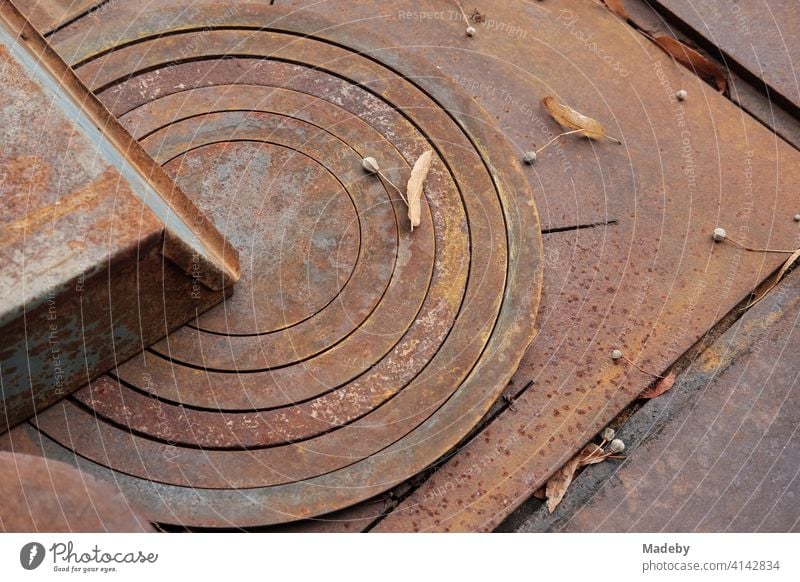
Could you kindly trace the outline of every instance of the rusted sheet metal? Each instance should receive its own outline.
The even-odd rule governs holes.
[[[794,405],[800,395],[800,364],[796,356],[796,346],[800,345],[800,273],[795,272],[770,295],[721,336],[677,382],[673,390],[680,391],[684,385],[693,387],[694,394],[660,430],[638,448],[627,453],[627,461],[582,506],[556,527],[561,531],[797,532],[800,525],[800,505],[795,501],[800,493],[797,476],[800,447],[796,429],[800,424],[800,409]],[[535,522],[523,525],[524,530],[535,528]]]
[[[4,134],[0,157],[2,161],[0,255],[2,259],[0,326],[4,340],[0,343],[0,381],[4,411],[0,424],[0,433],[80,386],[222,299],[224,289],[239,275],[235,250],[104,108],[8,1],[0,4],[0,57],[3,63],[0,114]]]
[[[7,533],[37,532],[48,533],[77,532],[146,532],[154,530],[136,511],[116,487],[79,471],[65,463],[28,454],[0,452],[0,531]]]
[[[548,149],[528,171],[545,225],[550,217],[570,218],[571,224],[617,220],[613,226],[547,235],[544,253],[568,273],[563,284],[545,282],[539,333],[514,379],[517,387],[536,381],[514,404],[433,475],[429,481],[379,524],[377,530],[490,530],[651,382],[651,376],[611,362],[607,355],[617,346],[644,368],[657,372],[666,368],[783,260],[712,244],[708,235],[717,224],[758,246],[796,246],[797,153],[725,100],[600,6],[584,2],[536,3],[497,2],[479,8],[487,17],[473,38],[464,37],[462,21],[421,16],[443,10],[437,3],[388,4],[377,12],[373,6],[354,5],[337,17],[336,3],[316,3],[312,9],[339,21],[373,17],[397,45],[418,47],[436,37],[436,49],[407,49],[399,54],[421,54],[468,87],[515,144],[543,143],[550,132],[559,132],[537,103],[548,93],[604,122],[610,133],[624,140],[624,147],[564,138],[561,150]],[[691,97],[679,105],[673,94],[683,87]]]
[[[567,138],[540,155],[536,165],[525,169],[547,228],[560,229],[582,224],[616,221],[612,226],[555,233],[547,236],[547,275],[540,334],[514,377],[515,391],[536,381],[517,401],[379,525],[381,529],[490,529],[639,393],[652,378],[606,359],[612,348],[620,347],[643,367],[656,371],[665,368],[777,265],[780,257],[755,255],[710,243],[709,232],[720,223],[757,245],[785,246],[795,237],[791,197],[799,182],[795,153],[666,57],[600,6],[575,1],[558,4],[493,2],[473,38],[466,38],[457,11],[442,13],[441,5],[433,2],[358,4],[317,3],[312,8],[339,22],[370,18],[392,39],[383,43],[340,24],[342,46],[357,47],[379,60],[390,59],[403,71],[422,56],[476,98],[519,152],[548,140],[560,130],[537,105],[540,98],[551,93],[605,123],[610,133],[623,139],[624,146]],[[137,36],[122,32],[137,14],[121,6],[117,22],[88,18],[54,35],[59,47],[92,86],[103,91],[105,101],[119,116],[130,111],[131,128],[135,127],[136,109],[161,96],[223,81],[266,65],[250,63],[258,54],[257,41],[222,30],[172,47],[182,56],[205,50],[208,60],[177,65],[187,70],[161,83],[170,41],[153,42],[152,72],[125,79],[126,64],[143,56],[130,46],[91,62],[90,56]],[[254,519],[226,505],[245,498],[263,508],[272,497],[255,488],[247,499],[231,490],[199,493],[120,475],[154,513],[175,511],[186,498],[226,508],[229,523],[251,523],[275,519],[266,511]],[[176,403],[191,397],[185,386],[203,386],[203,401],[213,403],[216,394],[232,399],[266,398],[268,391],[237,376],[195,370],[170,383],[158,380],[151,392]],[[267,11],[233,4],[194,26],[271,28]],[[327,85],[288,67],[303,62],[300,49],[277,55],[290,62],[279,76],[277,67],[265,68],[280,87],[298,78],[297,91],[311,93]],[[45,437],[47,452],[106,472]],[[140,19],[139,40],[159,32],[161,14]],[[144,363],[128,378],[150,394]],[[214,66],[214,55],[224,52],[249,61]],[[197,514],[178,513],[170,519],[200,523]],[[673,96],[679,88],[686,88],[691,98],[679,105]],[[292,494],[328,483],[314,478]],[[460,100],[441,99],[453,111],[463,110]],[[164,352],[146,354],[144,362],[163,361]],[[170,456],[182,450],[166,442],[161,453]],[[180,120],[180,114],[167,112],[164,125]],[[172,18],[175,4],[168,3],[164,19]],[[365,484],[356,473],[350,484]],[[326,63],[343,61],[329,53]],[[362,79],[367,87],[380,75]],[[374,126],[382,116],[378,114],[367,121]],[[364,498],[380,488],[361,490]],[[372,457],[376,473],[383,467]],[[340,496],[342,506],[354,499]],[[141,120],[155,114],[153,106]]]
[[[701,0],[690,2],[683,2],[679,0],[657,0],[656,4],[662,11],[707,40],[709,44],[716,46],[731,63],[737,64],[766,85],[773,96],[779,95],[791,103],[796,114],[800,109],[800,85],[798,81],[797,64],[800,60],[800,41],[797,37],[797,32],[800,28],[800,13],[796,0],[753,0],[746,2],[731,2],[727,0]]]
[[[47,34],[60,25],[67,23],[99,5],[103,5],[102,0],[14,0],[14,4],[33,26],[43,34]]]
[[[370,33],[338,36],[328,21],[262,6],[202,6],[194,12],[171,2],[138,16],[133,28],[126,7],[102,19],[102,39],[92,36],[70,56],[78,71],[153,156],[244,251],[245,271],[235,299],[207,314],[36,419],[39,443],[31,441],[32,425],[12,432],[15,447],[29,447],[116,480],[153,521],[204,527],[254,527],[328,513],[383,492],[431,464],[464,436],[498,397],[532,337],[541,279],[541,240],[535,207],[521,172],[504,139],[466,93],[420,60],[365,59]],[[404,185],[414,161],[429,146],[436,154],[426,187],[422,226],[411,234],[400,196],[385,182],[362,171],[361,157],[376,156],[390,181]],[[59,50],[70,51],[71,33],[84,35],[80,21],[60,32]]]
[[[765,91],[764,81],[753,77],[746,71],[734,66],[725,67],[721,64],[727,78],[727,87],[726,96],[748,113],[772,129],[782,138],[800,149],[800,120],[790,111],[794,108],[786,102],[773,98],[774,92]],[[641,0],[626,0],[624,4],[630,20],[640,29],[648,31],[652,34],[667,34],[690,46],[697,45],[699,40],[690,28],[682,27],[661,13],[663,9],[656,3],[648,3]],[[704,45],[700,50],[718,60],[722,56],[710,46]],[[726,57],[727,63],[732,62]]]

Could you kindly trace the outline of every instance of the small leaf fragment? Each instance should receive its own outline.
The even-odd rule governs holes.
[[[552,513],[560,503],[573,479],[574,475],[579,463],[579,456],[575,456],[548,479],[546,486],[547,504],[548,512]]]
[[[657,397],[663,394],[672,388],[676,380],[676,375],[674,371],[671,371],[666,377],[661,378],[642,392],[639,396],[640,398],[649,399]]]
[[[432,150],[428,150],[419,157],[413,166],[407,186],[408,218],[411,224],[411,230],[420,225],[421,217],[421,199],[424,187],[424,183],[430,168],[432,160]]]
[[[773,289],[777,286],[791,266],[800,259],[800,249],[798,249],[793,253],[792,253],[779,270],[773,277],[768,286],[747,306],[750,308],[760,301]]]
[[[598,140],[605,138],[611,139],[617,141],[607,135],[605,129],[601,123],[594,119],[584,115],[573,109],[557,101],[552,97],[549,96],[542,99],[542,103],[554,120],[558,122],[562,127],[572,130],[581,130],[583,134],[591,139]]]
[[[560,503],[573,480],[576,470],[581,467],[598,463],[606,460],[607,456],[601,447],[593,443],[589,443],[576,455],[548,479],[546,485],[543,489],[544,497],[542,497],[542,489],[535,492],[534,496],[544,499],[546,497],[548,510],[551,514]]]
[[[652,38],[661,48],[679,62],[688,68],[693,70],[700,77],[713,80],[717,88],[720,92],[724,92],[727,86],[727,81],[724,73],[719,67],[697,51],[689,47],[672,37],[665,35],[658,35]]]
[[[609,10],[624,20],[628,20],[629,16],[628,15],[621,0],[601,0],[606,6]]]

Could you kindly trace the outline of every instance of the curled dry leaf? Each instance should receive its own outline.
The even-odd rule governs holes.
[[[601,0],[606,6],[609,10],[624,20],[628,20],[629,16],[628,15],[621,0]]]
[[[674,371],[671,371],[666,377],[661,378],[641,393],[639,397],[647,399],[654,398],[663,394],[672,388],[676,379],[676,375]]]
[[[576,470],[579,464],[579,456],[575,456],[551,476],[546,485],[547,504],[548,512],[552,513],[560,503],[573,479]]]
[[[593,443],[589,443],[580,453],[572,458],[562,467],[551,476],[545,487],[545,493],[547,500],[547,508],[551,514],[560,503],[573,480],[576,470],[580,467],[601,462],[605,460],[604,452],[599,446]]]
[[[428,150],[419,157],[412,168],[411,175],[407,185],[408,218],[411,224],[411,230],[420,225],[421,217],[421,199],[424,186],[424,182],[430,168],[432,160],[432,150]]]
[[[727,83],[725,75],[719,67],[697,51],[685,45],[674,38],[664,35],[658,35],[652,39],[666,52],[679,62],[688,68],[692,69],[700,77],[713,80],[717,88],[720,92],[724,92],[726,88]]]
[[[594,119],[584,115],[573,109],[555,100],[555,98],[549,96],[542,99],[542,103],[550,115],[563,127],[570,130],[579,130],[586,136],[595,140],[606,138],[615,141],[619,141],[607,135],[605,129],[601,123]]]

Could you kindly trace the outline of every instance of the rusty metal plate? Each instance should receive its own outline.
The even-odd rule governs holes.
[[[674,391],[680,391],[684,385],[697,386],[691,400],[681,400],[681,394],[667,396],[680,402],[679,408],[666,402],[661,410],[648,412],[648,420],[672,411],[675,415],[649,439],[629,455],[625,463],[586,502],[558,525],[559,531],[740,532],[796,532],[800,526],[800,484],[797,478],[800,447],[797,431],[800,424],[800,409],[795,404],[800,396],[800,366],[795,348],[800,344],[800,272],[795,271],[775,292],[749,312],[705,352],[694,366],[678,378]]]
[[[381,43],[359,28],[342,36],[326,20],[255,5],[194,5],[191,12],[175,2],[137,15],[134,27],[125,11],[105,13],[101,33],[86,37],[80,21],[59,32],[56,47],[123,124],[240,250],[243,275],[234,297],[43,414],[10,438],[116,482],[152,521],[198,527],[252,527],[311,517],[351,505],[385,490],[427,467],[460,441],[499,396],[533,336],[541,279],[541,241],[535,204],[515,156],[491,121],[464,90],[421,59],[399,59],[391,53],[368,53]],[[360,167],[362,156],[376,157],[392,183],[405,184],[414,160],[428,147],[435,151],[420,228],[411,233],[399,194]]]
[[[798,85],[797,64],[800,60],[800,41],[797,37],[797,32],[800,28],[800,14],[796,0],[751,0],[747,2],[732,2],[724,0],[699,0],[688,2],[677,0],[657,0],[655,4],[664,12],[676,19],[715,46],[732,62],[747,70],[751,76],[765,84],[773,98],[778,96],[790,103],[796,115],[800,108],[800,85]]]
[[[84,14],[95,7],[106,4],[103,0],[14,0],[14,4],[41,33],[46,35],[54,29]]]
[[[239,274],[235,250],[118,123],[9,2],[0,2],[0,126],[4,135],[0,147],[0,336],[0,433],[98,376],[221,300]]]
[[[425,485],[406,499],[380,526],[387,530],[490,530],[652,381],[650,376],[612,365],[606,356],[614,347],[624,347],[642,366],[660,371],[686,350],[782,260],[711,245],[707,233],[721,223],[759,246],[783,246],[795,239],[797,224],[792,221],[800,184],[796,152],[704,85],[599,5],[578,0],[541,3],[498,1],[478,6],[487,18],[468,39],[458,12],[437,2],[404,1],[371,3],[305,2],[276,0],[295,9],[305,4],[336,22],[341,33],[364,18],[389,38],[368,53],[401,61],[425,58],[475,98],[518,152],[547,141],[560,130],[537,105],[542,95],[553,94],[600,121],[627,145],[621,147],[574,140],[542,154],[536,165],[525,170],[547,231],[543,308],[538,321],[541,330],[506,393],[518,399],[435,472]],[[53,37],[60,51],[82,61],[81,42],[111,47],[121,33],[105,29],[104,19],[88,16]],[[383,503],[341,511],[324,521],[304,523],[304,529],[366,527],[386,509]],[[214,24],[237,26],[238,2],[228,2],[228,14]],[[687,88],[690,98],[680,107],[673,97],[678,88]],[[116,6],[133,23],[139,7]],[[195,385],[207,385],[206,373],[191,375]],[[613,223],[588,229],[574,228],[596,223]],[[223,395],[238,389],[233,381]],[[165,445],[167,457],[175,450]]]
[[[118,489],[78,470],[65,463],[28,454],[0,452],[0,531],[8,533],[15,532],[142,532],[153,531],[151,526],[139,515]]]
[[[560,149],[549,148],[526,172],[542,217],[546,263],[539,332],[507,393],[519,397],[378,524],[377,530],[491,530],[646,387],[653,377],[611,362],[610,350],[620,347],[644,368],[657,372],[670,365],[784,260],[781,256],[754,254],[710,243],[709,232],[720,224],[757,246],[798,247],[795,215],[800,177],[797,152],[668,57],[637,32],[596,3],[578,1],[464,3],[468,13],[475,7],[486,16],[472,39],[465,36],[460,14],[439,2],[350,3],[344,12],[338,2],[276,2],[321,13],[346,26],[369,17],[390,39],[383,49],[428,59],[473,94],[519,151],[544,142],[560,131],[537,102],[549,93],[604,123],[610,133],[623,140],[624,146],[564,140]],[[680,105],[674,97],[679,88],[687,89],[690,98]]]
[[[792,115],[791,110],[795,108],[784,100],[776,99],[774,90],[766,86],[761,78],[755,77],[732,61],[731,57],[720,55],[718,47],[710,46],[707,40],[703,41],[696,32],[673,21],[669,16],[665,16],[663,8],[656,3],[648,3],[641,0],[626,0],[625,5],[631,23],[641,30],[645,30],[654,35],[667,34],[690,46],[699,44],[700,50],[714,59],[724,68],[727,79],[727,97],[765,125],[774,130],[778,135],[796,148],[800,147],[800,118]],[[722,44],[725,39],[717,39]]]

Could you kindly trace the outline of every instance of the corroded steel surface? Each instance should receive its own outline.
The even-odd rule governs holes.
[[[625,6],[631,22],[640,29],[656,35],[661,34],[668,34],[690,46],[700,46],[700,50],[717,61],[727,77],[727,90],[725,95],[745,111],[775,131],[778,135],[796,148],[800,148],[800,119],[790,112],[795,108],[787,102],[774,98],[775,92],[765,86],[764,81],[733,63],[729,56],[722,57],[717,49],[709,45],[709,41],[703,42],[699,35],[688,27],[683,26],[667,15],[657,2],[647,2],[643,0],[625,0]],[[721,44],[725,39],[717,39]]]
[[[596,3],[573,1],[534,3],[499,1],[476,6],[487,18],[468,39],[456,10],[438,2],[352,3],[344,13],[336,2],[277,2],[320,12],[342,24],[370,17],[391,40],[392,51],[425,57],[471,92],[520,152],[548,140],[559,131],[537,102],[549,93],[604,123],[610,134],[623,140],[624,146],[567,139],[545,151],[527,172],[546,229],[558,229],[572,225],[616,221],[610,226],[548,234],[545,238],[545,279],[538,335],[523,361],[509,393],[520,397],[377,526],[379,531],[491,529],[649,384],[653,377],[609,361],[610,350],[620,348],[643,368],[657,372],[666,368],[774,269],[784,258],[741,252],[730,246],[713,246],[708,235],[717,224],[758,246],[797,247],[796,196],[800,182],[797,153],[621,21]],[[681,104],[673,96],[682,87],[690,97]]]
[[[98,5],[103,4],[103,0],[14,0],[14,3],[32,24],[43,34],[47,34],[55,28],[79,16]]]
[[[800,409],[796,404],[800,395],[800,363],[796,355],[800,339],[800,272],[795,271],[775,292],[749,312],[710,347],[687,373],[678,378],[674,391],[684,383],[699,385],[693,399],[680,407],[668,423],[636,450],[628,454],[625,464],[591,496],[586,505],[574,511],[557,527],[561,531],[787,532],[800,530],[800,482],[798,478]]]
[[[796,0],[751,0],[747,2],[732,2],[728,0],[693,0],[689,2],[678,0],[656,0],[655,4],[664,12],[690,28],[720,50],[732,62],[746,69],[751,75],[765,84],[773,96],[780,95],[794,107],[795,115],[800,109],[800,83],[798,79],[798,64],[800,60],[800,40],[797,35],[800,25],[800,12]]]
[[[0,279],[0,390],[1,396],[0,433],[110,369],[222,299],[224,287],[236,278],[236,252],[100,103],[9,2],[0,2],[0,125],[3,135],[0,149],[0,255],[3,270]]]
[[[340,2],[278,2],[294,9],[304,4],[338,22],[337,33],[347,36],[350,22],[367,20],[390,39],[363,52],[377,58],[409,63],[423,57],[477,100],[518,153],[547,141],[560,130],[537,105],[549,93],[603,122],[625,146],[567,138],[540,155],[535,166],[524,168],[548,234],[545,239],[545,282],[538,334],[506,394],[518,399],[449,460],[382,522],[378,530],[471,530],[492,528],[652,381],[650,376],[611,362],[607,356],[617,346],[646,369],[663,370],[699,338],[781,261],[780,257],[749,254],[710,243],[709,232],[721,224],[757,245],[788,246],[796,237],[797,154],[596,3],[576,1],[533,3],[499,1],[479,6],[487,18],[468,39],[456,9],[441,2],[348,3],[344,11]],[[83,77],[104,91],[104,101],[134,130],[157,110],[145,110],[149,86],[161,93],[158,75],[141,75],[120,83],[113,68],[104,74],[86,55],[114,45],[120,34],[103,19],[89,16],[53,36],[60,50],[83,69]],[[268,391],[240,376],[189,368],[173,379],[168,372],[149,375],[144,369],[169,352],[143,354],[143,362],[129,364],[130,378],[145,386],[158,379],[152,393],[167,403],[197,397],[193,408],[212,407],[217,398],[280,403],[279,389]],[[257,51],[242,33],[241,51],[249,58],[246,65],[184,64],[185,78],[174,72],[171,93],[215,83],[215,75],[227,75],[228,85],[247,73]],[[384,500],[329,515],[331,521],[306,522],[296,527],[305,529],[366,527],[386,509]],[[278,55],[284,69],[265,68],[279,86],[304,75],[291,71],[297,56]],[[218,12],[215,26],[239,28],[246,9],[230,1],[227,15]],[[128,486],[145,498],[168,488],[131,478]],[[64,448],[45,438],[42,444],[50,454],[73,458]],[[305,381],[291,383],[314,397],[320,389]],[[229,492],[217,499],[248,504],[248,498]],[[678,88],[687,89],[690,99],[679,105],[673,97]],[[580,225],[609,222],[609,226],[556,232]],[[113,408],[108,387],[102,387],[105,412]],[[177,424],[184,435],[196,422],[188,417]],[[225,43],[214,33],[194,44]],[[14,433],[21,440],[40,434],[27,428]],[[162,125],[181,121],[181,115],[166,113]],[[168,457],[181,450],[165,443],[161,453]],[[142,22],[145,30],[157,28],[157,17]],[[352,32],[353,37],[371,45],[377,40]],[[118,51],[140,56],[135,45]],[[207,504],[205,493],[192,499]],[[136,19],[134,10],[119,18]],[[446,108],[460,109],[443,99]]]
[[[84,35],[92,16],[60,31],[54,43],[80,76],[174,179],[242,251],[243,276],[235,297],[42,414],[29,426],[11,433],[16,447],[30,447],[116,481],[153,522],[209,527],[259,526],[327,513],[382,492],[430,465],[462,439],[497,399],[534,334],[541,276],[541,243],[538,220],[529,188],[505,140],[463,89],[419,59],[398,59],[390,53],[365,56],[379,41],[361,29],[341,36],[328,21],[257,5],[194,5],[191,12],[175,2],[137,15],[135,27],[124,8],[104,14],[101,34]],[[360,166],[364,155],[377,158],[391,182],[404,185],[414,160],[429,147],[436,153],[425,191],[422,225],[411,234],[400,195]]]
[[[8,533],[15,532],[142,532],[153,531],[151,526],[136,511],[117,488],[90,475],[84,473],[65,463],[28,454],[0,452],[0,531]]]

